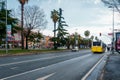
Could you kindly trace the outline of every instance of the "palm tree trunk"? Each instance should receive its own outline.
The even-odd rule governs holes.
[[[21,35],[21,39],[22,49],[24,49],[24,40],[23,27],[23,23],[24,25],[23,18],[24,8],[24,4],[21,4],[21,29],[22,27]]]
[[[54,37],[56,37],[56,23],[54,23]]]
[[[28,36],[26,36],[26,50],[28,50]]]
[[[54,21],[54,49],[56,49],[56,41],[55,43],[56,39],[55,41],[56,35],[56,23]]]

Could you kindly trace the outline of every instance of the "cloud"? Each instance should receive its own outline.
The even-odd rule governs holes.
[[[61,1],[62,0],[58,0],[58,4],[60,5]]]
[[[51,0],[49,0],[48,2],[50,5],[51,1]]]
[[[48,30],[46,29],[42,31],[42,34],[45,34],[47,36],[53,36],[53,34],[54,34],[52,30]]]
[[[113,20],[113,15],[112,11],[102,11],[98,10],[100,11],[98,15],[97,16],[97,20],[94,20],[89,23],[94,24],[100,24],[105,25],[103,26],[110,25],[111,27]],[[120,20],[118,16],[118,13],[114,13],[114,24],[117,25],[120,21],[118,20]]]
[[[95,0],[94,3],[96,4],[98,4],[102,1],[100,0]]]

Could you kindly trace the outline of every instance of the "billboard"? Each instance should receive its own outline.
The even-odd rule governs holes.
[[[11,25],[7,25],[7,37],[11,37]]]
[[[116,42],[115,45],[117,51],[120,50],[120,32],[116,32],[116,36],[114,37],[116,37],[116,41],[114,42]]]

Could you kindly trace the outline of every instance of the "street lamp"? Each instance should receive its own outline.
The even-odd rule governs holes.
[[[5,5],[6,3],[6,53],[8,53],[8,49],[7,44],[8,46],[8,41],[7,28],[7,0],[6,0]]]
[[[113,9],[112,18],[112,54],[114,54],[114,5],[108,7]]]
[[[112,24],[113,30],[113,34],[112,45],[112,54],[114,54],[114,5],[113,7],[113,20],[112,18],[113,22],[113,26]]]

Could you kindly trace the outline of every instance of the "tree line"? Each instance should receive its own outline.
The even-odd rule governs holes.
[[[43,36],[44,35],[40,33],[40,30],[42,30],[46,28],[47,24],[47,22],[45,14],[43,9],[39,8],[40,7],[33,5],[35,6],[24,6],[25,4],[29,2],[29,0],[18,0],[21,5],[20,11],[21,11],[19,16],[21,16],[21,20],[12,15],[12,10],[10,10],[6,9],[5,4],[6,6],[5,1],[1,1],[0,4],[1,4],[0,7],[0,44],[5,43],[6,37],[6,10],[7,12],[7,25],[11,25],[12,27],[12,35],[13,37],[15,32],[16,34],[19,30],[21,33],[21,48],[24,49],[24,38],[26,39],[26,46],[25,48],[28,49],[28,42],[30,41],[35,42],[35,38],[39,42]],[[77,33],[70,35],[65,28],[65,27],[69,27],[66,22],[65,19],[62,14],[63,14],[63,11],[60,7],[59,10],[55,10],[51,11],[51,19],[53,20],[54,24],[54,28],[53,33],[54,31],[54,38],[53,36],[50,40],[54,42],[54,49],[57,49],[58,47],[65,46],[69,49],[72,44],[72,48],[75,48],[73,47],[78,46],[80,49],[80,45],[83,45],[85,47],[89,47],[92,40],[94,36],[92,36],[89,38],[84,38]],[[86,30],[84,33],[86,37],[89,37],[90,33],[90,31]],[[34,33],[35,32],[31,31],[35,29],[39,30],[38,31]],[[3,40],[4,39],[4,42]]]
[[[66,24],[65,19],[62,15],[62,11],[63,11],[60,7],[59,10],[55,10],[55,8],[52,12],[51,10],[51,18],[54,24],[54,28],[53,33],[54,31],[54,38],[53,36],[50,40],[54,42],[54,49],[58,49],[56,48],[63,46],[67,46],[67,47],[69,50],[71,45],[73,49],[74,48],[76,47],[74,46],[78,46],[78,48],[82,48],[80,47],[86,48],[91,46],[91,43],[94,38],[94,36],[92,36],[89,38],[88,38],[90,35],[90,31],[88,30],[85,31],[84,34],[86,37],[87,38],[84,38],[78,34],[76,31],[74,34],[70,35],[65,28],[67,26],[68,27],[70,27]],[[96,40],[99,40],[97,39],[99,38],[95,37]]]
[[[14,33],[21,32],[21,44],[22,44],[21,48],[24,49],[24,38],[25,40],[26,38],[25,43],[26,41],[26,46],[25,48],[28,49],[28,41],[34,41],[35,38],[40,41],[40,39],[44,36],[38,31],[45,29],[47,24],[47,21],[45,17],[46,17],[44,12],[43,9],[42,9],[35,5],[31,6],[26,6],[24,7],[25,4],[29,2],[29,0],[18,0],[21,5],[21,14],[18,16],[21,16],[21,20],[13,15],[12,12],[12,10],[8,10],[6,7],[6,5],[7,5],[5,1],[1,1],[0,4],[1,4],[0,7],[0,44],[1,44],[5,43],[6,37],[6,13],[7,15],[7,25],[11,25],[12,27],[12,31],[10,32],[12,32],[11,36],[14,36]],[[35,29],[37,29],[38,32],[32,32],[34,31],[31,31]],[[6,12],[7,10],[7,14]],[[20,12],[19,10],[18,12]]]

